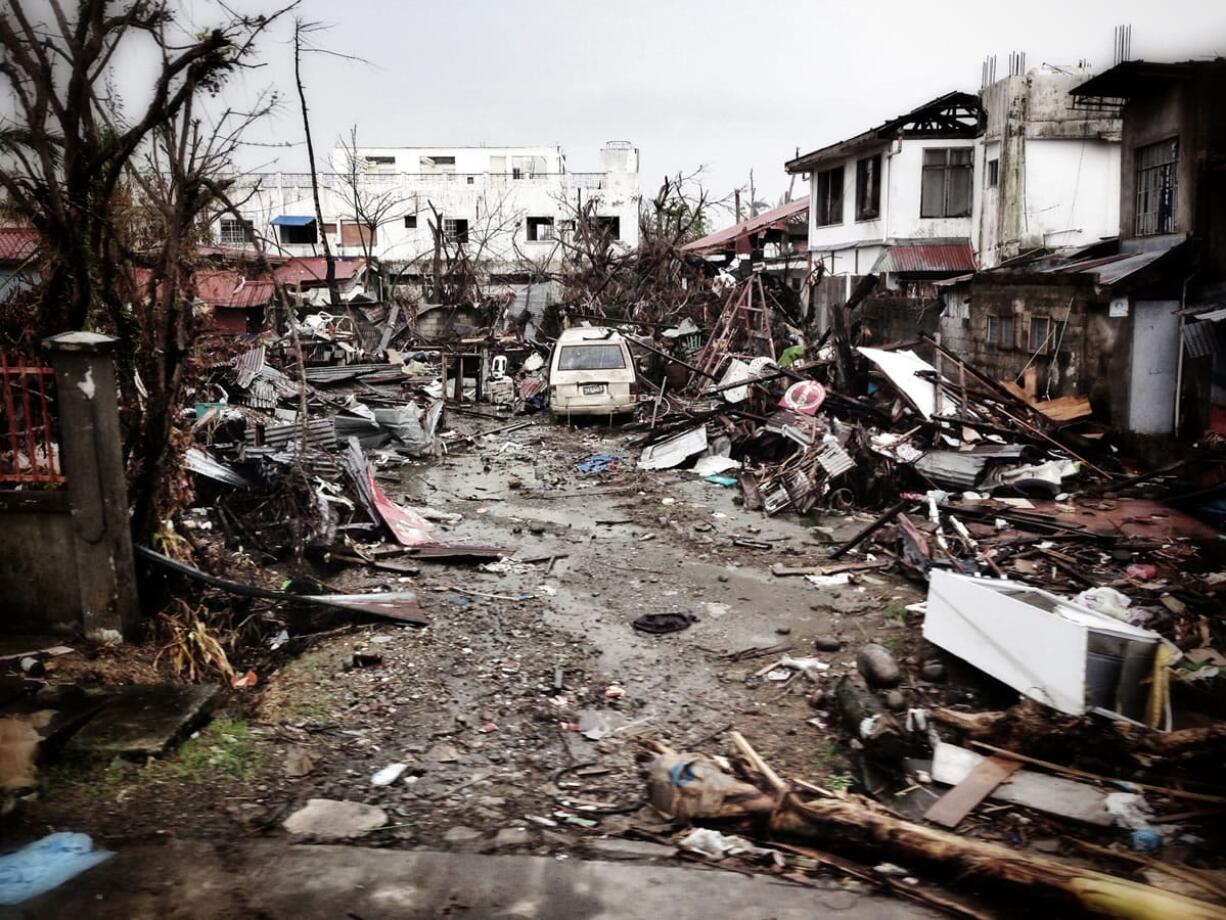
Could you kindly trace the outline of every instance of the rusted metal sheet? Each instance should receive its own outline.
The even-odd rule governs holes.
[[[918,242],[891,244],[883,254],[874,267],[873,272],[890,273],[967,272],[973,272],[976,268],[974,255],[969,242],[946,242],[940,243]]]

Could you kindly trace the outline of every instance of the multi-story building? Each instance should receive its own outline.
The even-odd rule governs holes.
[[[601,149],[599,172],[569,172],[560,147],[338,147],[330,156],[330,171],[319,173],[321,226],[317,218],[309,173],[266,173],[243,176],[247,196],[242,221],[226,214],[216,221],[217,240],[224,246],[247,246],[253,234],[260,234],[271,253],[295,256],[322,255],[321,233],[338,257],[370,257],[378,260],[388,276],[411,276],[427,272],[435,253],[434,225],[440,227],[448,255],[462,247],[467,257],[492,275],[523,276],[534,267],[554,267],[582,221],[618,247],[637,246],[639,197],[638,150],[629,142],[610,142]]]

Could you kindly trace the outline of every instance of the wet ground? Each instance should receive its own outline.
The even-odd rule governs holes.
[[[463,516],[455,525],[435,525],[438,540],[505,546],[510,560],[488,567],[422,562],[420,575],[402,576],[360,568],[332,569],[327,578],[336,589],[414,589],[432,625],[423,629],[377,623],[318,639],[168,762],[147,767],[118,763],[68,775],[31,811],[32,820],[84,829],[109,839],[240,834],[284,835],[279,823],[311,797],[346,799],[378,805],[390,815],[393,826],[364,839],[374,845],[582,853],[587,842],[654,821],[641,805],[643,738],[716,753],[727,752],[726,728],[739,729],[780,773],[839,789],[851,781],[845,743],[825,729],[831,715],[810,697],[853,669],[856,648],[865,641],[879,641],[916,665],[918,630],[907,627],[904,606],[922,598],[915,588],[890,576],[864,574],[857,584],[819,588],[798,577],[775,577],[769,566],[821,563],[831,542],[855,533],[867,517],[768,517],[740,508],[737,490],[709,483],[686,471],[637,472],[636,432],[597,425],[569,429],[538,415],[529,427],[453,444],[446,458],[382,470],[381,483],[392,498]],[[745,650],[790,645],[789,655],[820,658],[831,667],[816,680],[765,673],[783,652],[741,660],[729,657]],[[694,618],[688,629],[668,635],[647,635],[631,627],[637,616],[676,612]],[[574,466],[595,453],[622,458],[611,472],[581,474]],[[944,689],[912,682],[902,688],[914,703]],[[817,636],[840,636],[846,644],[838,653],[813,650]],[[405,768],[388,786],[372,783],[374,774],[394,763]],[[500,423],[455,424],[477,434]],[[737,538],[770,545],[765,549],[736,546]]]

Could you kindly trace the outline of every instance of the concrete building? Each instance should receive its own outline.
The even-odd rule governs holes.
[[[330,156],[330,171],[320,174],[322,227],[317,224],[309,173],[266,173],[243,176],[242,182],[251,195],[243,209],[242,221],[223,215],[214,223],[218,244],[245,248],[255,232],[267,240],[269,251],[292,256],[322,256],[321,231],[338,257],[373,257],[388,275],[409,277],[427,270],[435,250],[431,224],[437,212],[449,250],[462,245],[467,256],[493,275],[530,275],[533,265],[555,266],[563,253],[562,243],[578,231],[577,217],[589,213],[592,226],[618,247],[637,246],[639,197],[638,150],[629,142],[610,142],[600,150],[600,172],[570,172],[560,147],[383,147],[337,148]]]
[[[1121,121],[1116,111],[1080,107],[1069,91],[1090,77],[1086,69],[1045,66],[999,80],[981,90],[984,130],[978,153],[980,181],[975,211],[974,246],[979,266],[987,269],[1024,252],[1065,246],[1084,245],[1116,235],[1119,223],[1120,145]]]

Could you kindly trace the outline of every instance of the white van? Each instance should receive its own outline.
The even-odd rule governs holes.
[[[564,330],[555,344],[550,364],[550,409],[555,416],[585,415],[611,415],[633,412],[637,401],[637,381],[634,363],[626,341],[616,330],[600,327],[581,327]]]

